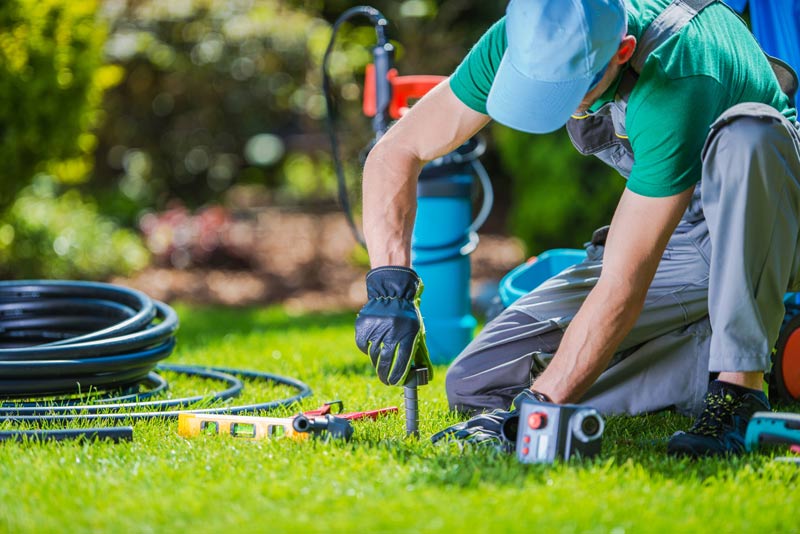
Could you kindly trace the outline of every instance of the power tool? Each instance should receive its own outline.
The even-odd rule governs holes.
[[[591,458],[599,454],[601,447],[601,440],[605,425],[602,417],[596,409],[589,407],[569,404],[561,405],[525,399],[518,408],[519,416],[516,438],[516,458],[523,463],[552,463],[558,459],[567,460],[573,457],[584,458]]]
[[[786,445],[795,453],[800,452],[800,413],[755,412],[747,427],[745,438],[745,447],[749,452],[766,445]]]

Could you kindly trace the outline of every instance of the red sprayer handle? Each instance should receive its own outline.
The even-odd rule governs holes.
[[[420,75],[400,76],[395,68],[389,70],[387,77],[392,87],[392,97],[389,109],[389,114],[392,119],[398,119],[410,108],[414,101],[419,99],[441,82],[445,80],[446,76],[430,75]],[[374,66],[370,64],[366,66],[363,106],[363,113],[370,118],[376,114],[376,96]]]

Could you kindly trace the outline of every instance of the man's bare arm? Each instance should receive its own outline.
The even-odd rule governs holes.
[[[461,102],[450,89],[449,82],[445,80],[419,101],[396,123],[388,131],[372,149],[366,161],[363,174],[363,227],[372,267],[391,265],[410,266],[410,241],[416,209],[416,185],[420,170],[426,162],[446,154],[458,147],[489,122],[489,117],[473,110]]]
[[[632,328],[642,310],[647,292],[669,239],[689,202],[693,187],[680,194],[663,198],[652,198],[641,196],[626,189],[615,212],[606,244],[600,279],[583,304],[567,329],[559,349],[546,369],[535,381],[532,388],[547,395],[556,403],[577,402],[605,369],[619,345]]]

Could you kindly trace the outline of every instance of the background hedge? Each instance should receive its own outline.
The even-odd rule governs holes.
[[[90,196],[70,190],[76,185],[89,181],[97,140],[93,130],[104,116],[101,107],[103,92],[122,78],[122,67],[104,64],[103,48],[107,33],[104,25],[97,18],[98,2],[91,0],[5,0],[0,7],[0,184],[0,275],[13,278],[43,276],[78,277],[82,276],[103,277],[115,272],[126,273],[146,265],[147,254],[133,231],[120,229],[113,219],[99,214]]]

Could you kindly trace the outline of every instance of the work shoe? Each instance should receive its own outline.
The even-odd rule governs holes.
[[[519,417],[517,410],[507,411],[497,409],[491,412],[477,415],[467,421],[455,424],[438,432],[431,437],[432,443],[447,442],[454,442],[463,450],[465,446],[486,447],[492,448],[499,452],[508,453],[513,453],[515,449],[517,424]]]
[[[530,400],[541,403],[548,399],[541,394],[526,388],[516,395],[509,410],[496,409],[490,412],[478,414],[467,421],[455,424],[435,434],[431,438],[432,443],[447,442],[455,442],[463,450],[465,445],[480,446],[480,447],[489,446],[499,452],[508,453],[515,453],[520,411],[524,400]]]
[[[695,458],[709,456],[739,455],[745,451],[745,435],[748,422],[756,411],[770,411],[769,401],[763,392],[716,380],[710,383],[704,402],[704,409],[688,432],[678,431],[669,439],[667,453],[674,456],[687,456]]]

